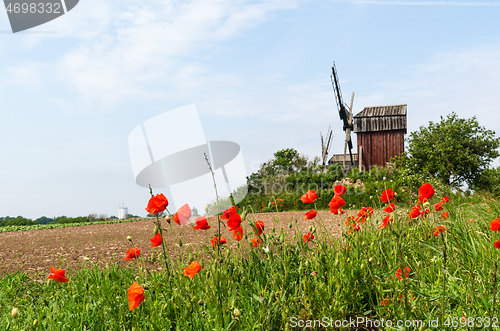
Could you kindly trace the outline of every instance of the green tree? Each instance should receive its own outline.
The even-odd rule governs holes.
[[[499,156],[500,138],[495,138],[495,132],[480,126],[475,116],[470,119],[461,119],[453,112],[445,118],[441,117],[441,121],[437,123],[430,122],[427,127],[421,126],[419,130],[411,133],[408,142],[408,166],[417,171],[424,171],[450,185],[457,187],[466,184],[470,187],[474,187],[482,173],[486,170],[492,161]]]

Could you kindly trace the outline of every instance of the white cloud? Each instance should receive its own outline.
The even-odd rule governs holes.
[[[422,6],[472,6],[479,7],[500,6],[500,2],[469,2],[447,1],[390,1],[368,0],[353,0],[352,3],[359,4],[387,5],[399,5]]]
[[[207,1],[194,0],[182,5],[175,1],[160,1],[140,2],[132,0],[126,2],[117,10],[113,11],[107,6],[103,10],[109,16],[105,19],[100,16],[94,17],[98,24],[105,25],[107,29],[100,28],[101,33],[80,33],[83,42],[62,56],[58,64],[58,78],[74,90],[82,103],[98,103],[112,106],[125,99],[133,97],[150,98],[164,97],[169,94],[164,90],[170,90],[171,95],[177,96],[183,86],[191,86],[207,69],[197,61],[202,51],[209,53],[214,51],[214,46],[219,42],[235,36],[267,19],[273,11],[294,8],[298,0],[291,1],[271,0],[257,2],[220,0]],[[79,26],[80,15],[76,23],[71,23],[69,30],[74,32]]]
[[[16,66],[8,68],[7,70],[10,76],[9,81],[14,84],[32,88],[34,87],[38,87],[42,85],[42,64],[34,62],[22,61],[18,63],[17,62]]]

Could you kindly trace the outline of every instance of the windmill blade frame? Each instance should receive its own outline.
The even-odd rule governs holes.
[[[345,161],[347,157],[347,148],[349,148],[349,152],[351,164],[352,167],[354,163],[352,152],[353,146],[351,138],[351,133],[354,129],[353,124],[353,117],[352,112],[354,96],[354,92],[352,93],[351,102],[349,108],[344,102],[342,97],[342,93],[340,87],[338,76],[335,65],[335,62],[333,62],[331,78],[333,88],[336,102],[339,113],[340,118],[343,122],[343,129],[346,133],[345,138],[344,155],[343,160],[344,170],[346,169],[345,165]]]

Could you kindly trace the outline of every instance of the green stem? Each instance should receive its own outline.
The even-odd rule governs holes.
[[[440,317],[441,322],[440,325],[442,325],[445,312],[446,304],[446,285],[447,277],[446,272],[447,274],[447,268],[446,264],[447,260],[447,248],[444,237],[444,232],[441,232],[441,238],[443,245],[443,278],[442,305],[442,309]]]

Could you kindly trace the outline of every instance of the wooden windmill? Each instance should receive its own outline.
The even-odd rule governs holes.
[[[346,133],[345,138],[343,161],[344,172],[347,169],[345,164],[347,157],[347,147],[349,150],[351,167],[355,166],[354,165],[354,160],[352,152],[353,146],[351,138],[351,132],[353,129],[353,120],[352,111],[354,96],[354,92],[352,93],[351,102],[349,107],[343,102],[342,95],[339,83],[338,77],[335,66],[335,62],[333,62],[331,78],[333,88],[336,102],[340,117],[343,122],[343,130]]]

